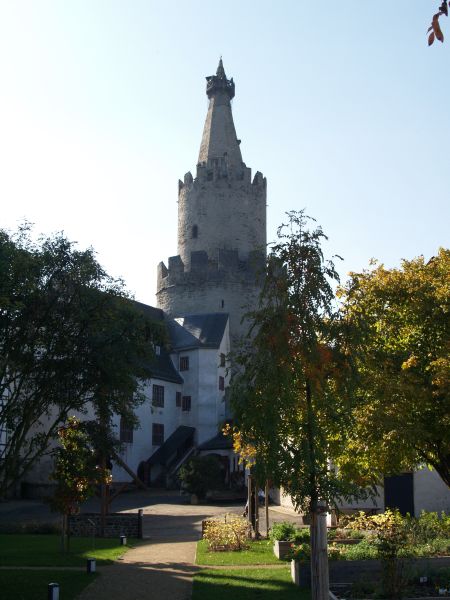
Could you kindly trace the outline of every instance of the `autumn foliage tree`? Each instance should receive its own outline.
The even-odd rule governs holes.
[[[94,495],[96,486],[109,482],[111,475],[110,471],[102,469],[97,463],[96,456],[97,452],[85,424],[75,417],[69,417],[66,423],[58,429],[58,437],[59,445],[54,451],[54,468],[50,476],[56,485],[54,492],[50,500],[50,504],[53,510],[57,511],[63,516],[62,535],[62,550],[66,549],[68,545],[68,517],[79,512],[80,506],[85,500]]]
[[[339,461],[341,469],[367,480],[412,469],[420,465],[428,465],[434,468],[446,484],[450,487],[450,250],[440,249],[437,255],[428,261],[421,257],[411,260],[404,260],[400,268],[389,269],[375,264],[373,269],[351,274],[351,279],[341,292],[346,319],[357,333],[353,354],[358,363],[359,381],[357,393],[358,401],[353,411],[354,425],[349,443]]]
[[[439,40],[442,44],[444,41],[444,36],[441,29],[440,24],[440,18],[445,15],[447,17],[448,17],[450,2],[449,0],[442,0],[441,4],[437,12],[433,16],[431,24],[428,30],[428,45],[430,46],[434,43],[435,39]]]

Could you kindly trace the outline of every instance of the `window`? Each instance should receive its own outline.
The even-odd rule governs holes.
[[[182,411],[190,411],[191,409],[191,396],[183,396],[182,399]]]
[[[192,237],[193,239],[197,239],[198,237],[198,227],[197,225],[193,225],[192,228]]]
[[[185,371],[189,370],[189,357],[187,356],[181,356],[180,359],[179,363],[180,365],[180,371]]]
[[[226,363],[226,358],[224,353],[220,353],[220,367],[225,367]]]
[[[129,426],[126,422],[123,417],[121,417],[120,422],[120,442],[125,443],[133,443],[133,428]]]
[[[176,407],[181,407],[182,405],[182,397],[181,392],[176,392]]]
[[[157,385],[153,385],[153,391],[152,400],[153,406],[162,407],[164,407],[164,386]]]
[[[222,298],[221,303],[221,308],[224,308],[224,301]]]
[[[152,444],[155,446],[159,446],[163,444],[164,442],[164,426],[163,424],[153,423],[152,426]]]
[[[220,376],[219,377],[219,390],[223,391],[225,388],[225,382],[224,377]]]
[[[157,345],[155,347],[155,354],[156,356],[160,356],[161,352],[161,346]]]

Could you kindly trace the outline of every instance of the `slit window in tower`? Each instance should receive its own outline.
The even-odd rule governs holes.
[[[219,376],[219,389],[220,391],[224,391],[225,387],[225,380],[223,376]]]
[[[197,239],[198,237],[198,227],[197,225],[193,225],[192,228],[192,237],[193,239]]]
[[[180,371],[185,371],[189,370],[189,357],[187,356],[183,356],[181,357],[180,358]]]
[[[176,407],[181,407],[182,403],[182,396],[181,392],[176,392]]]
[[[224,308],[224,301],[222,298],[221,303],[221,308]]]

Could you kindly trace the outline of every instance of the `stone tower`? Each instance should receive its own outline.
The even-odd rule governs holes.
[[[203,132],[195,179],[189,171],[179,183],[178,202],[178,255],[169,258],[168,267],[162,262],[158,265],[157,304],[171,317],[193,314],[224,312],[229,313],[232,340],[246,331],[241,324],[242,315],[254,306],[258,296],[260,275],[266,253],[266,180],[259,171],[251,180],[251,171],[242,160],[240,142],[236,135],[230,103],[235,94],[234,79],[227,79],[221,59],[216,74],[207,78],[206,92],[209,99],[209,105]]]

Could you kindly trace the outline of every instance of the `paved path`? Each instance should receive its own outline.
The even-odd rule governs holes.
[[[96,578],[76,600],[188,600],[191,596],[193,574],[199,569],[195,565],[195,553],[196,543],[201,535],[201,521],[209,517],[231,513],[242,513],[243,506],[223,505],[190,506],[185,498],[174,492],[152,490],[123,495],[114,501],[113,511],[136,511],[142,507],[144,514],[144,540],[125,554],[123,558],[110,566],[100,567],[101,577]],[[48,508],[37,502],[16,501],[0,505],[0,522],[20,520],[48,521]],[[288,520],[299,523],[299,517],[292,512],[278,508],[270,509],[270,522]],[[83,507],[85,511],[97,509],[97,501],[91,501],[88,505]],[[264,516],[261,510],[261,528],[264,533]]]
[[[165,502],[143,507],[144,513],[144,540],[135,548],[127,552],[121,560],[114,564],[100,569],[102,576],[98,578],[79,596],[79,600],[187,600],[191,597],[193,573],[199,568],[194,565],[196,544],[201,534],[201,521],[207,517],[230,512],[241,512],[243,507],[203,506],[195,506],[173,503],[167,497]]]

